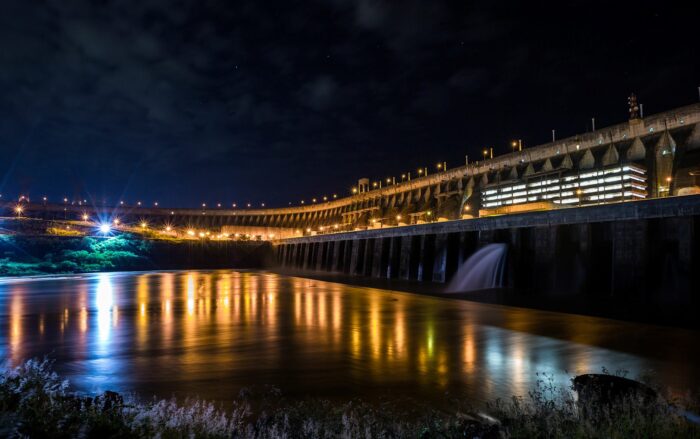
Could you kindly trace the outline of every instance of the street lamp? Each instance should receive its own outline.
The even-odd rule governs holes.
[[[514,153],[516,149],[516,147],[518,151],[522,151],[522,139],[512,140],[511,145],[512,146]]]
[[[484,160],[486,160],[488,155],[488,149],[484,149],[482,152],[483,156],[484,156]]]

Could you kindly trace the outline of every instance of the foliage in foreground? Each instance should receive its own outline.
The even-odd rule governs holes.
[[[243,393],[227,411],[205,401],[187,400],[180,404],[173,400],[140,401],[109,392],[93,398],[77,395],[69,391],[68,383],[53,372],[50,361],[34,359],[14,368],[6,368],[0,375],[0,437],[190,437],[297,438],[452,437],[511,438],[601,437],[610,438],[635,437],[700,437],[700,431],[696,425],[688,422],[679,414],[679,409],[660,401],[642,406],[640,401],[630,400],[609,409],[597,408],[595,417],[584,417],[568,392],[556,388],[545,380],[526,398],[514,398],[510,401],[498,401],[489,405],[488,410],[499,422],[477,414],[454,401],[454,411],[447,413],[424,407],[402,408],[393,403],[368,404],[356,401],[336,405],[325,400],[286,401],[276,392],[271,392],[261,401],[252,402]]]

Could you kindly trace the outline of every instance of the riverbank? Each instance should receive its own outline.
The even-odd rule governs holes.
[[[262,398],[252,398],[242,391],[229,410],[201,399],[185,401],[146,399],[109,392],[93,397],[71,392],[69,383],[54,372],[50,360],[28,360],[16,368],[5,368],[0,373],[0,434],[5,437],[191,437],[225,438],[230,437],[260,438],[277,437],[322,438],[341,437],[472,437],[495,438],[538,437],[558,438],[584,437],[588,438],[629,437],[699,437],[700,428],[684,416],[685,411],[698,408],[691,398],[669,402],[660,398],[652,401],[631,397],[618,401],[612,406],[597,404],[591,406],[576,402],[572,390],[554,387],[544,376],[537,388],[531,390],[527,398],[515,397],[508,401],[497,400],[483,407],[474,407],[467,401],[454,399],[450,411],[438,411],[421,404],[408,409],[392,400],[373,405],[357,400],[335,403],[320,399],[288,400],[277,390],[271,390]]]
[[[196,268],[205,269],[228,268],[261,268],[269,262],[270,248],[268,243],[253,241],[220,241],[198,240],[150,239],[125,233],[103,237],[93,236],[9,235],[0,235],[0,276],[23,276],[47,274],[63,274],[110,271],[135,271],[159,269],[185,269]]]

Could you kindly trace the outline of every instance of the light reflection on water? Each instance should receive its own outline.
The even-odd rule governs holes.
[[[78,389],[90,392],[113,390],[168,397],[189,395],[228,401],[243,387],[275,386],[292,395],[319,395],[330,397],[408,396],[438,400],[447,392],[466,395],[478,401],[524,394],[534,386],[538,372],[548,372],[563,384],[572,373],[625,369],[633,375],[653,369],[663,383],[676,389],[697,385],[698,355],[694,353],[694,332],[428,297],[263,273],[230,271],[190,272],[118,273],[0,283],[0,355],[14,364],[27,358],[49,354]]]

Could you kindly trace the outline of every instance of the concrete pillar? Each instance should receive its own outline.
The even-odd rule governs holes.
[[[352,249],[350,259],[350,265],[349,272],[351,275],[358,273],[358,262],[360,262],[360,240],[356,239],[351,241]]]
[[[301,267],[303,269],[307,269],[308,267],[308,262],[311,250],[311,245],[310,243],[306,243],[302,245],[302,249],[301,256],[302,256]]]
[[[411,245],[412,241],[411,236],[402,236],[400,245],[399,266],[399,278],[404,279],[410,279],[411,250]]]
[[[324,265],[324,270],[328,271],[332,271],[334,254],[336,243],[336,241],[328,241],[328,246],[326,250],[326,253]]]
[[[277,262],[279,266],[283,267],[286,265],[287,245],[279,245],[278,247],[277,258]]]
[[[613,268],[613,277],[612,288],[614,296],[635,302],[642,298],[637,296],[643,295],[645,280],[645,266],[643,257],[646,253],[647,240],[645,238],[647,234],[646,221],[620,221],[611,223],[612,230]]]
[[[445,278],[447,262],[447,234],[439,234],[435,236],[434,259],[432,281],[435,282],[445,283]]]
[[[332,257],[330,267],[331,272],[336,272],[342,270],[342,267],[340,266],[341,252],[340,254],[341,246],[339,241],[335,241],[333,247]]]
[[[370,276],[372,271],[373,265],[374,247],[375,239],[366,239],[364,247],[364,254],[362,268],[360,273],[364,276]]]
[[[372,251],[373,253],[371,271],[370,275],[373,277],[382,277],[382,261],[384,257],[382,250],[384,239],[380,238],[375,239]]]
[[[323,260],[325,249],[325,242],[320,242],[316,244],[317,248],[315,260],[315,269],[316,271],[320,271],[322,270]]]

